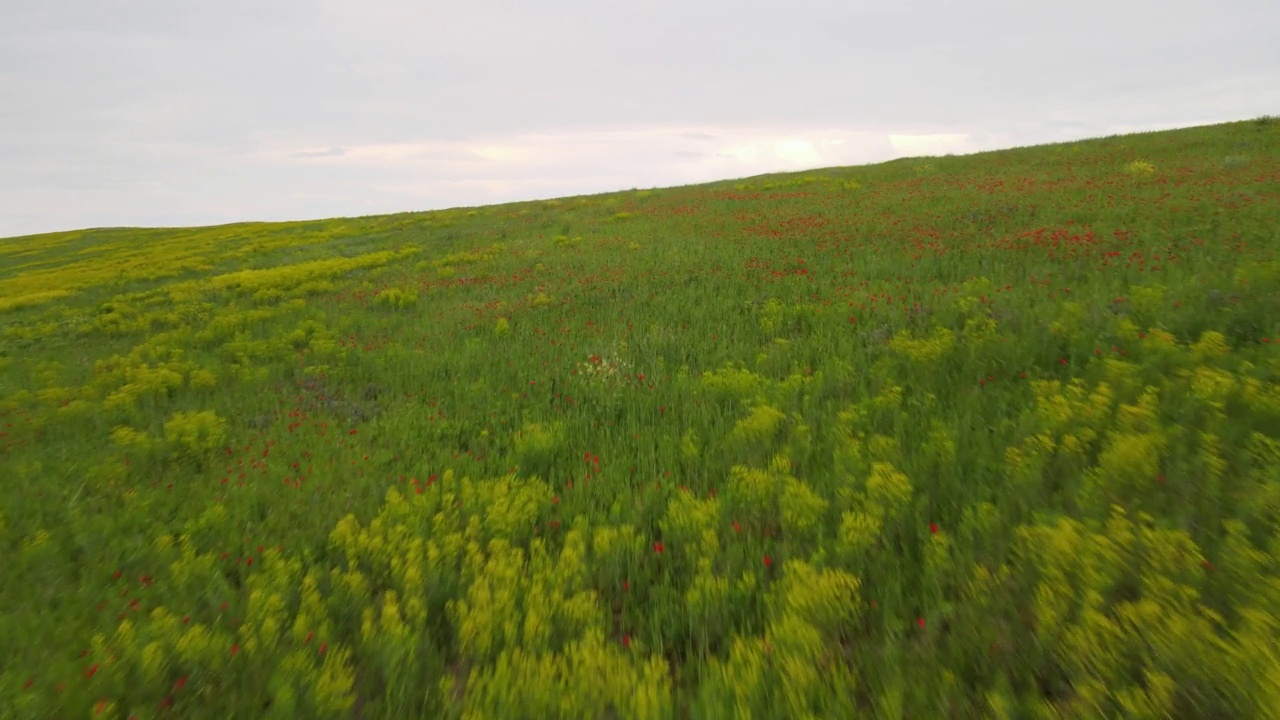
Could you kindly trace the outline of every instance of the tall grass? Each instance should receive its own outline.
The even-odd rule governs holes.
[[[666,189],[387,217],[171,230],[92,230],[0,240],[0,552],[0,717],[846,718],[1280,717],[1280,123],[1260,121]]]

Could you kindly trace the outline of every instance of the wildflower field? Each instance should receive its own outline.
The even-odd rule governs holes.
[[[922,158],[684,187],[381,217],[184,229],[100,229],[0,240],[0,718],[1103,718],[1278,718],[1280,705],[1280,120],[1259,120],[955,157]]]

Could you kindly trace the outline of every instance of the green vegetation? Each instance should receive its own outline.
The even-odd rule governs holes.
[[[677,188],[384,217],[169,230],[91,230],[0,240],[0,546],[7,570],[0,588],[0,717],[367,718],[1280,718],[1280,123],[1260,121]]]

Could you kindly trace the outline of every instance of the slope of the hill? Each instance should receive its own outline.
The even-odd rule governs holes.
[[[1280,717],[1280,122],[1256,121],[956,157],[937,157],[687,187],[384,217],[166,230],[91,230],[0,240],[0,679],[0,717],[369,718]]]

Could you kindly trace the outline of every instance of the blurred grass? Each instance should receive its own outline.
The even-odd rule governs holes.
[[[395,216],[199,228],[88,230],[0,240],[0,547],[11,561],[0,594],[0,703],[14,717],[116,716],[443,717],[1280,717],[1280,470],[1279,122],[1254,121],[953,157],[920,158],[674,188]]]

